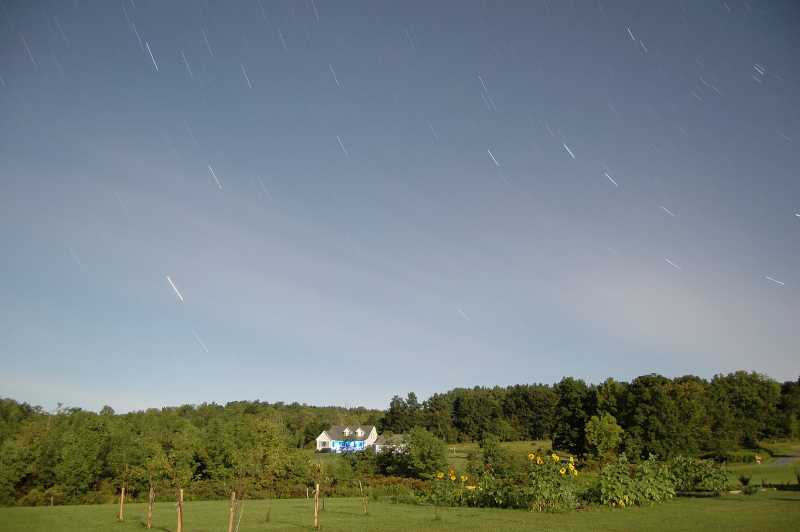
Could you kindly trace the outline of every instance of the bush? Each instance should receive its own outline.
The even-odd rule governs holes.
[[[666,464],[657,462],[655,456],[651,454],[649,458],[638,467],[628,464],[624,452],[614,464],[605,464],[601,470],[599,477],[599,483],[596,493],[596,500],[602,504],[614,507],[619,506],[640,505],[656,502],[674,497],[675,491],[675,479]]]
[[[675,460],[672,469],[675,480],[676,489],[680,491],[721,491],[728,490],[732,487],[725,467],[716,463],[713,459],[707,460],[696,460],[688,457],[678,456]]]

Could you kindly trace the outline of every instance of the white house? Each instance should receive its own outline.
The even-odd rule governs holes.
[[[328,449],[332,452],[338,453],[360,451],[372,446],[378,438],[377,431],[374,426],[333,426],[328,430],[322,432],[316,439],[316,450],[320,451]]]

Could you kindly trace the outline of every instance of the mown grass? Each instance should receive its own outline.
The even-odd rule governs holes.
[[[740,484],[738,477],[742,475],[751,477],[749,485],[762,485],[777,486],[788,485],[798,489],[798,483],[796,473],[797,468],[790,466],[771,466],[749,464],[745,465],[734,465],[728,467],[728,473],[731,480],[735,486]]]
[[[619,509],[594,509],[555,514],[539,514],[511,510],[456,508],[439,508],[441,520],[434,520],[434,508],[429,506],[397,504],[377,500],[370,505],[370,515],[365,516],[360,499],[327,499],[321,517],[323,531],[349,531],[363,529],[404,532],[423,530],[446,531],[482,531],[486,530],[521,531],[535,530],[554,531],[614,531],[623,530],[668,531],[700,530],[715,531],[793,530],[800,521],[800,491],[772,491],[750,495],[725,495],[717,497],[692,499],[681,498],[651,507]],[[29,508],[0,508],[0,530],[11,532],[29,532],[47,530],[93,532],[146,530],[147,504],[126,504],[124,523],[117,522],[118,509],[116,505],[43,507]],[[309,530],[313,524],[313,500],[273,500],[270,522],[265,522],[268,501],[244,501],[238,531],[245,532]],[[227,530],[230,503],[223,501],[184,503],[184,531],[189,532],[217,532]],[[152,531],[175,531],[177,520],[176,506],[171,503],[157,503],[154,508]]]

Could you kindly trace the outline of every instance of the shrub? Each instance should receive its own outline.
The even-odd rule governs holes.
[[[614,507],[619,506],[640,505],[656,502],[674,497],[675,491],[675,478],[665,463],[659,463],[652,453],[648,459],[638,467],[628,464],[625,454],[621,454],[616,463],[604,465],[600,472],[596,498],[601,504]]]
[[[676,489],[682,491],[690,491],[694,490],[705,491],[721,491],[731,489],[731,484],[725,467],[716,463],[713,459],[705,460],[696,460],[688,457],[678,456],[675,460],[672,469],[676,484]]]

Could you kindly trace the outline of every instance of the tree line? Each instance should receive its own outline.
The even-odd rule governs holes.
[[[254,497],[302,497],[317,476],[345,480],[356,474],[394,478],[424,478],[443,465],[443,443],[527,440],[552,440],[552,447],[579,456],[602,456],[623,452],[634,461],[653,454],[661,458],[709,455],[725,460],[735,450],[753,448],[764,438],[795,438],[800,436],[800,381],[780,384],[762,374],[739,372],[706,380],[692,376],[671,379],[658,375],[645,375],[627,383],[608,379],[597,386],[569,377],[553,385],[541,384],[486,388],[457,388],[419,402],[415,394],[393,398],[387,411],[245,401],[217,404],[187,405],[120,414],[105,406],[99,413],[59,406],[52,411],[0,397],[0,505],[109,502],[123,485],[134,498],[156,487],[160,500],[172,498],[177,488],[190,487],[189,497],[208,499],[227,497],[231,490]],[[380,433],[405,434],[410,445],[406,453],[368,454],[335,462],[340,470],[320,473],[303,450],[313,447],[316,436],[333,425],[376,425]]]
[[[655,374],[640,376],[629,383],[608,379],[597,386],[568,376],[554,385],[540,384],[487,388],[457,388],[442,394],[435,394],[421,403],[413,392],[404,398],[395,395],[379,423],[379,431],[404,433],[415,427],[422,427],[447,442],[481,442],[490,437],[503,441],[552,439],[553,447],[577,455],[625,452],[629,459],[645,458],[652,453],[664,459],[683,454],[691,456],[706,454],[725,460],[728,453],[736,450],[757,448],[759,440],[766,438],[795,438],[800,436],[800,379],[781,384],[762,374],[740,371],[726,375],[716,375],[710,381],[691,375],[671,379]]]
[[[376,424],[383,412],[361,408],[348,409],[253,401],[230,402],[224,406],[214,404],[186,405],[117,415],[108,405],[98,413],[59,406],[53,411],[0,397],[0,505],[88,503],[109,502],[124,484],[131,497],[148,494],[151,485],[157,489],[160,499],[174,499],[177,488],[191,487],[189,497],[208,499],[227,497],[231,491],[252,496],[290,497],[304,495],[313,475],[307,454],[300,451],[325,430],[336,424]]]

